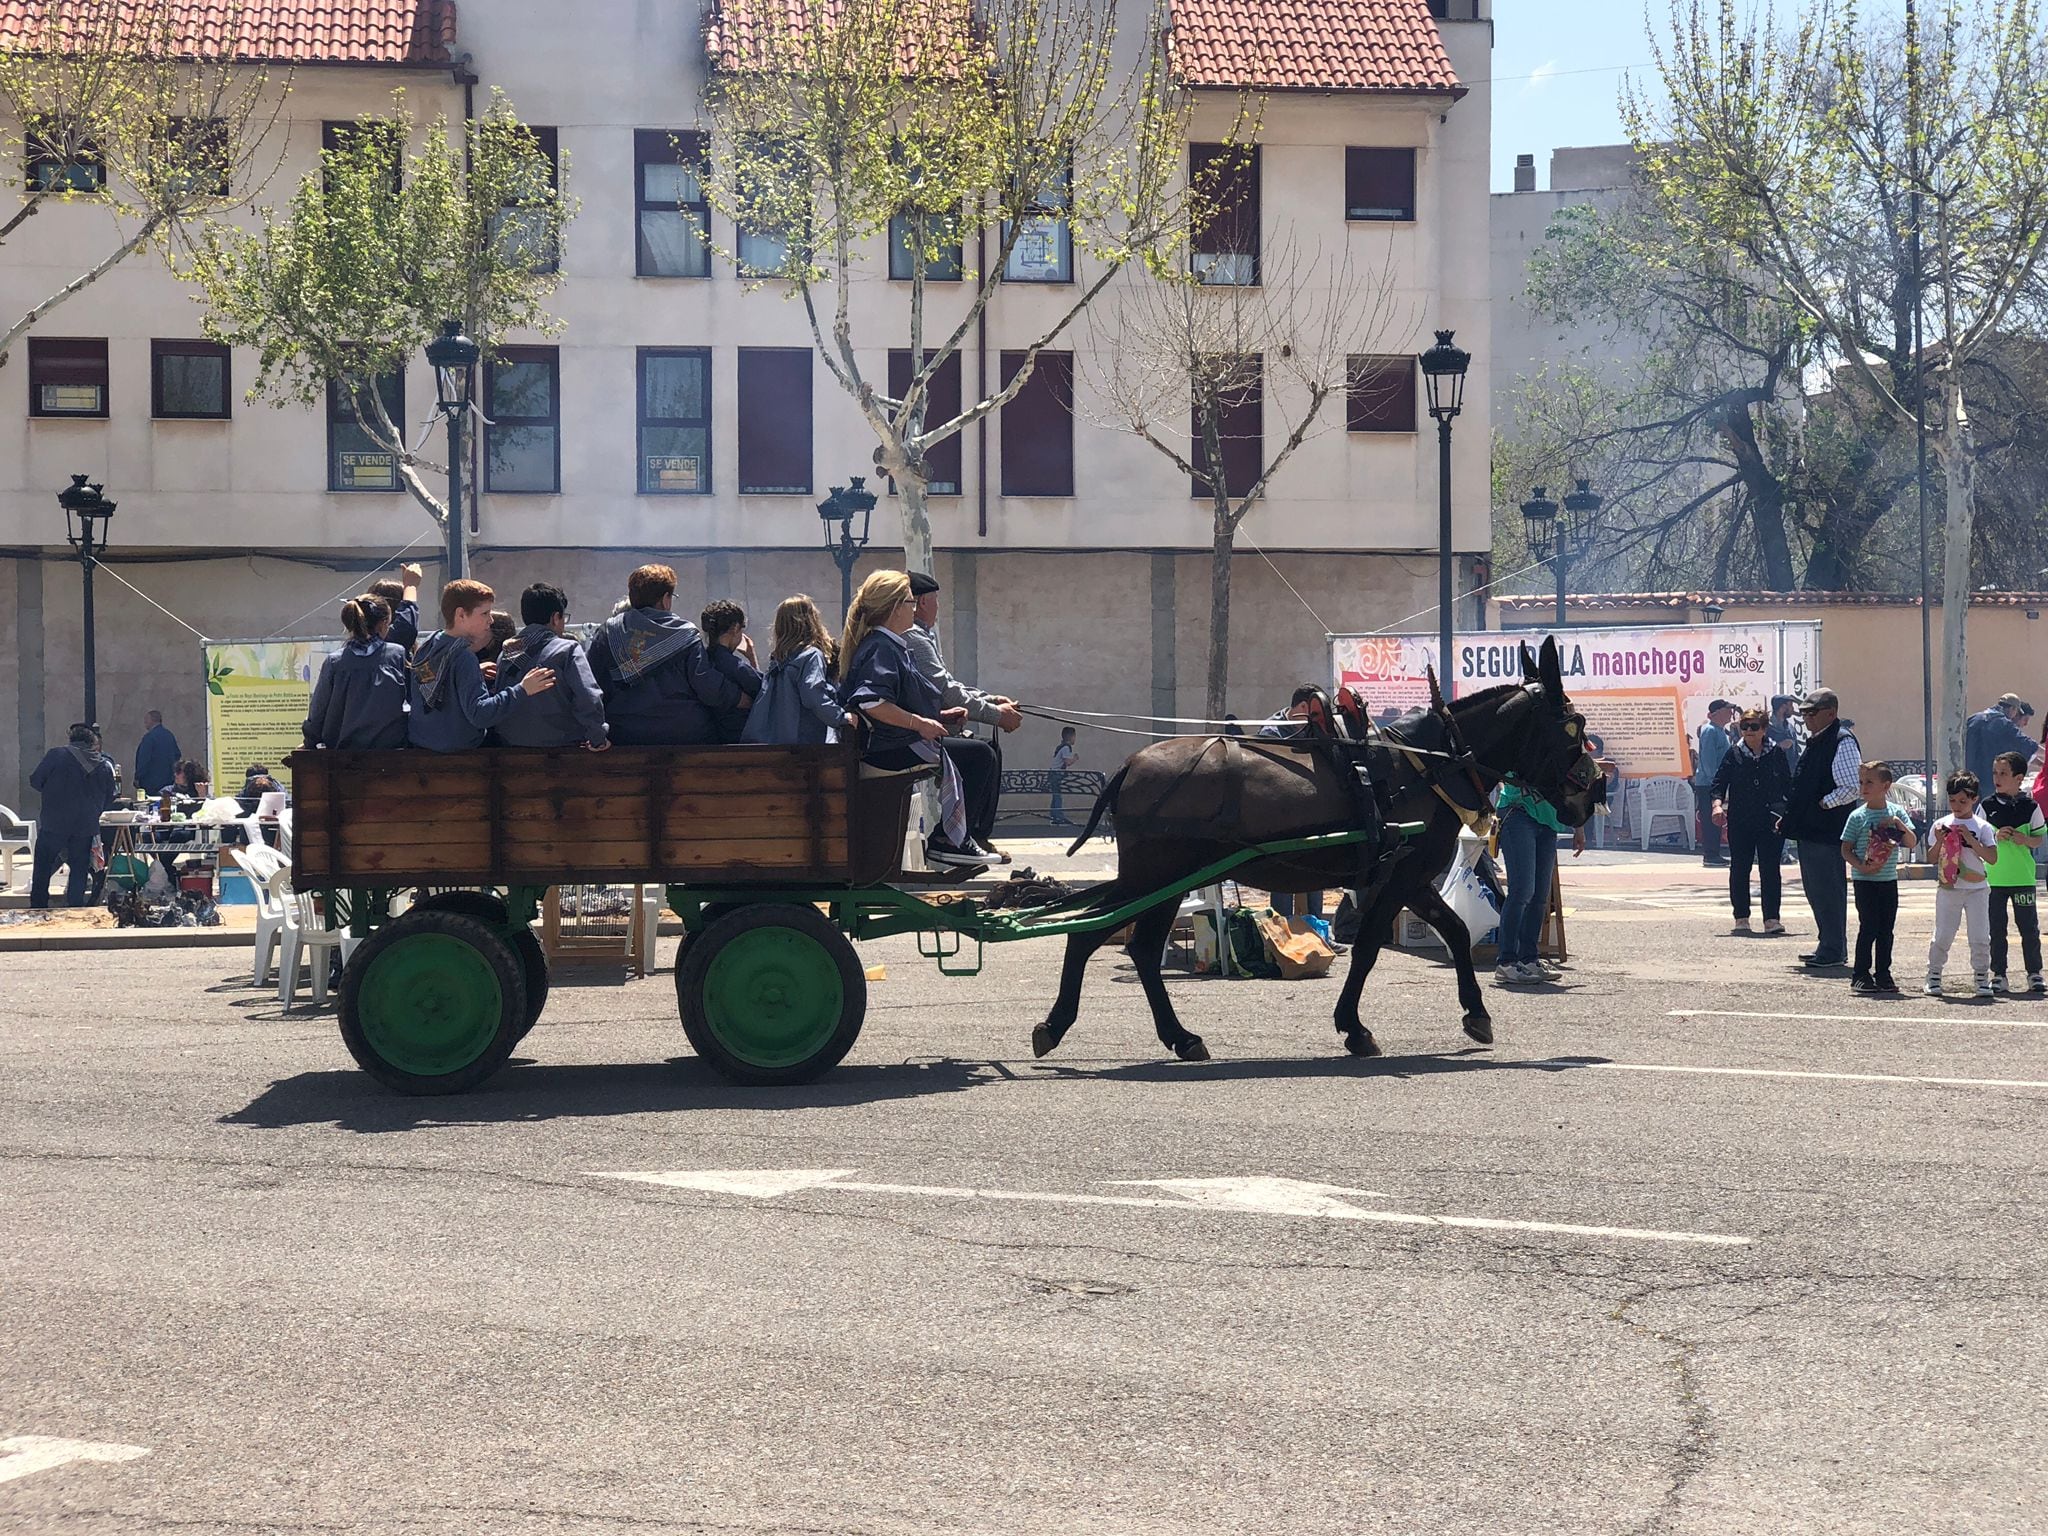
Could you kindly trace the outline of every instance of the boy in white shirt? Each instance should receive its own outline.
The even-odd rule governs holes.
[[[1990,975],[1989,896],[1986,862],[1998,856],[1996,832],[1977,812],[1981,785],[1973,773],[1957,772],[1945,782],[1951,813],[1936,820],[1929,829],[1928,845],[1937,873],[1934,938],[1930,946],[1925,992],[1934,997],[1942,993],[1942,972],[1959,924],[1967,924],[1969,949],[1979,998],[1993,997]]]

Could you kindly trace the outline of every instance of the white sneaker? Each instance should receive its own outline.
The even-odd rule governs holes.
[[[1530,964],[1531,968],[1537,972],[1543,980],[1552,981],[1561,979],[1565,975],[1563,967],[1546,959],[1540,958]]]
[[[1496,964],[1493,978],[1496,985],[1509,986],[1525,985],[1545,980],[1541,972],[1529,965],[1516,962],[1505,962]]]
[[[1930,996],[1941,996],[1943,989],[1942,977],[1938,974],[1931,974],[1926,978],[1923,988],[1924,994]]]
[[[2002,989],[1994,987],[1992,980],[1989,976],[1979,973],[1975,979],[1975,994],[1981,998],[1989,998],[1995,996],[1997,991]]]
[[[2007,977],[2002,974],[1993,974],[1989,982],[1989,994],[2006,994],[2009,990]],[[1980,993],[1984,990],[1980,984]]]

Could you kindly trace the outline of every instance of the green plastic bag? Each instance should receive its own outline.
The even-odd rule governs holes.
[[[1281,973],[1268,956],[1265,936],[1259,925],[1259,918],[1273,915],[1270,908],[1253,909],[1238,907],[1229,910],[1226,915],[1226,928],[1229,940],[1234,972],[1237,976],[1261,979],[1277,979]]]

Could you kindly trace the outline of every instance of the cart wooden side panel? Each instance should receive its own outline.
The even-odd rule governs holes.
[[[294,883],[303,888],[361,885],[792,881],[867,885],[896,875],[910,788],[904,780],[861,780],[857,748],[850,746],[711,746],[707,747],[619,747],[595,754],[576,748],[534,749],[492,748],[460,753],[300,751],[290,758],[294,787]]]

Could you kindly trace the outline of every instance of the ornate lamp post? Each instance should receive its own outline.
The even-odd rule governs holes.
[[[1566,588],[1569,568],[1591,552],[1596,532],[1595,521],[1604,498],[1591,491],[1589,481],[1583,478],[1576,481],[1576,489],[1563,498],[1561,518],[1559,504],[1549,499],[1543,487],[1536,487],[1532,499],[1521,506],[1529,550],[1552,566],[1555,579],[1555,624],[1560,630],[1566,626]]]
[[[1439,329],[1433,346],[1420,356],[1419,363],[1425,379],[1429,414],[1438,424],[1440,458],[1439,671],[1441,683],[1448,697],[1453,679],[1454,558],[1452,546],[1451,451],[1452,420],[1461,413],[1465,379],[1471,358],[1468,352],[1453,345],[1453,330]]]
[[[77,552],[82,568],[83,604],[83,626],[84,722],[97,725],[94,573],[98,557],[106,546],[106,527],[118,505],[102,496],[103,485],[88,482],[86,474],[73,474],[70,485],[56,496],[67,517],[67,539]]]
[[[850,610],[852,598],[852,574],[862,551],[869,543],[872,511],[877,501],[876,494],[865,489],[865,476],[852,476],[848,487],[832,486],[826,499],[816,506],[824,526],[825,545],[841,575],[842,591],[842,616]],[[860,528],[855,532],[856,518]]]
[[[463,545],[462,430],[472,396],[474,369],[481,352],[477,344],[463,333],[459,320],[444,320],[441,333],[426,345],[425,354],[435,373],[438,408],[447,420],[449,485],[446,534],[445,581],[457,580],[465,574]]]

